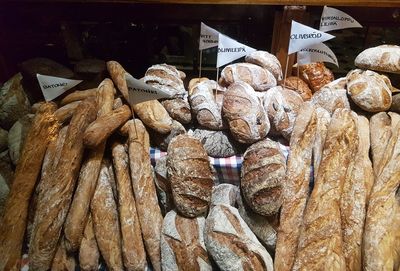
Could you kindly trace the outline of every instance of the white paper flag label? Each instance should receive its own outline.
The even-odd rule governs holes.
[[[314,44],[321,43],[331,39],[335,37],[329,34],[299,23],[292,20],[290,37],[289,44],[288,55],[299,51],[304,48],[308,47]]]
[[[127,73],[126,72],[125,77],[127,84],[129,96],[129,101],[131,105],[151,100],[154,100],[164,98],[170,98],[171,96],[170,94],[162,90],[153,87],[131,76],[131,75]]]
[[[208,26],[201,22],[200,38],[199,43],[199,50],[202,50],[218,46],[218,36],[219,32],[216,30]]]
[[[38,81],[44,97],[46,101],[50,101],[56,98],[61,95],[68,90],[72,88],[82,82],[82,80],[76,80],[57,77],[38,74],[37,75],[37,79]]]
[[[255,51],[257,50],[255,49],[240,43],[233,39],[227,36],[220,34],[219,35],[218,49],[217,58],[217,67],[220,67],[237,59],[247,55],[248,54]]]
[[[337,58],[334,53],[329,47],[322,43],[318,44],[315,44],[301,50],[297,53],[297,61],[299,65],[303,65],[315,62],[327,62],[335,64],[336,66],[340,66],[338,64]]]
[[[323,12],[321,17],[320,26],[320,31],[324,32],[334,30],[348,28],[358,28],[362,27],[357,21],[347,14],[337,9],[324,6]]]

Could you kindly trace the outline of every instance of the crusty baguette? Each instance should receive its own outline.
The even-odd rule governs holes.
[[[303,219],[303,215],[307,200],[309,191],[310,168],[311,164],[312,150],[316,129],[316,117],[315,108],[307,101],[301,108],[295,123],[290,141],[290,147],[291,151],[289,157],[287,167],[287,179],[284,188],[284,198],[282,207],[276,247],[274,268],[278,271],[290,271],[294,262],[300,234],[300,229]]]
[[[41,188],[38,198],[38,202],[29,250],[30,264],[30,269],[35,270],[46,270],[50,268],[52,260],[56,251],[62,228],[71,202],[76,181],[78,176],[84,149],[83,142],[83,130],[95,119],[96,113],[96,101],[90,98],[81,102],[74,114],[69,125],[62,151],[62,155],[58,163],[56,170],[46,176],[46,178],[41,180]]]
[[[75,101],[70,103],[69,103],[61,107],[56,110],[55,114],[60,123],[63,123],[69,120],[72,116],[74,112],[78,105],[79,105],[80,101]]]
[[[163,220],[157,198],[155,185],[154,183],[148,147],[149,137],[145,127],[140,120],[137,119],[129,123],[129,154],[131,174],[132,186],[134,192],[137,210],[142,231],[142,233],[146,250],[150,258],[154,270],[160,271],[161,269],[160,240]]]
[[[76,91],[70,94],[69,94],[61,100],[60,105],[63,106],[70,103],[83,100],[89,97],[96,97],[97,89],[98,88],[92,88],[94,89],[80,90]]]
[[[64,239],[65,238],[61,238],[59,243],[58,246],[56,253],[52,262],[51,270],[54,271],[74,271],[77,264],[76,259],[75,261],[74,255],[68,254],[65,246]]]
[[[399,242],[398,244],[399,226],[395,224],[399,222],[400,202],[398,196],[396,198],[396,192],[398,191],[400,183],[400,170],[399,166],[400,160],[400,122],[394,128],[380,159],[379,170],[374,170],[376,176],[369,200],[363,239],[363,250],[364,270],[368,271],[377,270],[398,270],[399,266]]]
[[[21,256],[23,239],[26,227],[30,198],[33,192],[42,164],[48,144],[56,138],[58,133],[59,125],[54,114],[56,107],[53,103],[45,103],[40,106],[29,131],[14,175],[14,179],[11,186],[8,198],[5,204],[3,216],[0,222],[0,270],[19,270],[19,264]]]
[[[129,159],[126,146],[117,142],[113,142],[112,149],[113,163],[116,175],[116,180],[118,195],[118,211],[120,220],[122,240],[122,250],[123,262],[126,270],[144,270],[146,265],[146,254],[144,248],[140,225],[136,208],[135,198],[133,193],[131,179],[129,173]]]
[[[87,128],[84,134],[84,143],[86,147],[91,148],[95,148],[106,141],[109,136],[118,128],[126,122],[132,115],[131,110],[128,105],[123,105],[117,109],[109,112],[109,113],[99,117]]]
[[[346,270],[346,265],[343,251],[343,247],[340,210],[340,198],[344,182],[350,162],[354,159],[355,149],[355,144],[358,140],[356,125],[355,121],[350,110],[346,109],[337,109],[334,113],[328,128],[328,133],[325,141],[323,153],[317,179],[305,210],[303,220],[295,262],[293,266],[293,271],[298,270]]]
[[[343,251],[346,261],[346,270],[351,271],[362,271],[362,239],[369,193],[373,183],[374,179],[372,164],[369,158],[370,139],[369,134],[369,124],[368,119],[362,116],[355,116],[357,125],[358,138],[359,138],[355,155],[353,160],[352,167],[348,171],[348,175],[345,180],[340,200],[341,221],[343,236]]]
[[[80,170],[78,182],[73,201],[69,210],[64,228],[65,243],[68,251],[77,251],[81,242],[88,215],[90,202],[93,196],[97,181],[97,178],[99,174],[105,146],[105,142],[93,150],[90,151]],[[101,117],[112,111],[112,107],[114,99],[113,88],[113,84],[110,79],[106,79],[99,85],[97,98],[98,110],[97,115]],[[84,133],[83,135],[83,143],[84,141]]]
[[[91,215],[89,215],[84,232],[84,234],[80,245],[79,254],[79,263],[81,270],[86,271],[98,271],[99,258],[100,256],[98,247],[94,232],[93,225],[93,221]]]
[[[117,208],[112,189],[110,183],[110,179],[113,172],[109,170],[109,161],[103,159],[96,188],[91,204],[91,211],[93,222],[95,235],[99,249],[103,258],[106,263],[108,270],[123,270],[121,246],[121,238],[119,222]]]
[[[323,147],[326,137],[328,128],[331,117],[330,113],[325,109],[321,107],[317,107],[315,111],[317,120],[315,136],[313,148],[313,162],[314,180],[318,179],[317,178],[318,170],[322,157],[323,149]]]
[[[118,62],[114,61],[109,61],[105,64],[107,65],[107,69],[114,83],[122,94],[125,99],[125,100],[129,102],[129,96],[128,89],[125,77],[126,72],[122,66]]]

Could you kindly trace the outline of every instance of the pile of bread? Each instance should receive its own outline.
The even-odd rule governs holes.
[[[183,80],[186,75],[171,65],[161,64],[150,67],[142,79],[146,83],[169,92],[172,98],[129,105],[129,95],[123,67],[115,61],[107,62],[107,68],[111,79],[104,79],[97,89],[73,92],[57,102],[37,103],[33,107],[36,112],[26,136],[0,220],[0,270],[20,269],[22,252],[27,243],[29,268],[33,270],[73,270],[79,265],[82,270],[97,270],[101,261],[111,270],[268,270],[398,270],[400,265],[400,204],[399,197],[400,175],[400,114],[386,111],[392,106],[392,93],[398,90],[392,86],[388,76],[376,72],[400,73],[400,46],[380,46],[365,50],[356,59],[355,64],[360,68],[349,72],[346,77],[333,80],[333,74],[321,62],[298,67],[298,75],[283,79],[281,67],[276,57],[262,50],[246,56],[246,62],[229,65],[222,70],[219,82],[203,78],[191,79],[186,92]],[[226,157],[243,152],[240,187],[219,180],[208,156]],[[150,144],[166,150],[167,154],[152,167],[149,152]],[[278,141],[289,142],[290,152],[287,160],[281,151]]]

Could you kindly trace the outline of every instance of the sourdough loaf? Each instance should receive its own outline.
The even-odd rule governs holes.
[[[167,156],[164,156],[156,161],[156,164],[154,169],[155,173],[155,183],[159,202],[163,215],[164,215],[174,208],[173,196],[172,195],[171,185],[168,177],[167,176]]]
[[[189,217],[195,217],[207,212],[210,202],[213,183],[213,174],[209,160],[206,152],[200,141],[191,136],[185,135],[179,135],[172,140],[168,148],[167,170],[169,179],[171,184],[172,193],[176,207],[180,214]]]
[[[168,99],[161,101],[161,103],[167,111],[172,119],[176,120],[183,124],[189,124],[192,120],[191,109],[188,101],[188,97],[187,94],[186,94],[181,97],[172,99]]]
[[[186,93],[179,71],[174,66],[170,65],[163,63],[165,64],[157,64],[152,66],[148,68],[143,79],[145,83],[159,89],[171,94],[171,97],[178,97]]]
[[[266,51],[257,51],[253,52],[249,53],[251,54],[246,55],[245,60],[246,62],[255,64],[260,66],[272,73],[277,81],[282,80],[283,75],[281,65],[279,61],[276,56]]]
[[[384,44],[386,45],[382,45],[366,49],[357,56],[355,60],[355,65],[360,68],[367,69],[384,72],[396,73],[400,73],[400,46],[394,45],[388,45]]]
[[[237,186],[230,184],[226,183],[222,183],[213,187],[212,192],[210,208],[212,208],[217,205],[220,204],[224,204],[229,205],[234,207],[236,206],[237,196],[238,192],[239,194],[239,189]]]
[[[313,93],[319,90],[325,85],[329,83],[334,80],[334,77],[332,71],[325,67],[324,63],[322,62],[315,62],[317,63],[312,63],[304,65],[300,65],[298,68],[299,70],[299,77],[306,82],[309,86]]]
[[[299,94],[302,97],[303,101],[307,101],[311,99],[313,93],[309,87],[306,82],[305,82],[300,78],[296,76],[290,76],[285,79],[285,80],[280,82],[280,85],[284,87],[284,88],[288,88],[293,90]]]

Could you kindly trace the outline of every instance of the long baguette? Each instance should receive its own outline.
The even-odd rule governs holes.
[[[95,192],[91,204],[91,211],[96,239],[101,254],[106,263],[108,270],[123,270],[120,229],[117,208],[110,182],[111,175],[113,172],[109,170],[109,166],[110,162],[107,160],[103,160]]]
[[[133,193],[131,179],[129,173],[129,161],[127,149],[123,144],[116,142],[112,146],[112,150],[113,162],[116,175],[116,179],[118,195],[118,208],[121,227],[122,241],[122,253],[124,265],[127,270],[144,270],[146,266],[146,254],[144,248],[140,225],[136,208],[135,198]]]
[[[98,247],[97,242],[95,238],[93,227],[93,221],[91,215],[89,215],[84,232],[84,234],[80,245],[79,254],[79,262],[81,270],[86,271],[98,271],[99,258],[100,256]]]
[[[97,88],[92,88],[94,89],[80,90],[76,91],[70,94],[69,94],[61,100],[60,105],[63,106],[73,102],[80,101],[90,97],[96,97],[97,93]]]
[[[88,215],[90,202],[93,196],[97,181],[105,148],[105,142],[89,152],[88,156],[84,162],[80,171],[77,187],[71,206],[69,210],[64,228],[65,242],[68,251],[77,251],[81,242]],[[109,112],[111,112],[114,99],[113,88],[113,84],[110,79],[106,79],[98,86],[98,92],[97,101],[99,109],[97,115],[101,117]]]
[[[52,260],[56,251],[61,232],[71,201],[79,171],[84,149],[83,142],[83,130],[95,119],[96,113],[96,101],[93,99],[86,99],[80,103],[75,112],[70,123],[62,150],[62,155],[56,169],[53,173],[48,174],[46,178],[41,180],[41,188],[38,198],[37,212],[35,217],[29,251],[30,263],[30,270],[46,270],[50,268]]]
[[[306,207],[304,215],[296,258],[295,262],[293,266],[293,271],[298,270],[336,270],[340,271],[346,269],[343,247],[341,223],[340,210],[340,198],[344,181],[347,173],[350,162],[354,158],[355,150],[355,144],[358,140],[356,125],[353,115],[349,109],[337,109],[334,113],[328,128],[328,133],[325,141],[323,153],[316,182],[313,190]]]
[[[291,151],[289,156],[287,168],[287,181],[284,187],[284,199],[281,214],[276,247],[274,268],[278,271],[290,271],[294,262],[300,234],[300,229],[303,219],[303,215],[307,200],[309,191],[310,170],[313,144],[316,130],[316,117],[315,108],[307,101],[300,110],[296,120],[290,141],[290,147]]]
[[[51,270],[54,271],[74,271],[77,264],[77,263],[73,255],[67,253],[66,246],[65,248],[64,238],[61,238],[56,253],[52,262],[52,265]]]
[[[129,126],[129,152],[131,175],[132,185],[135,197],[137,210],[142,231],[145,246],[153,267],[155,271],[160,271],[161,269],[160,240],[163,220],[157,198],[155,184],[154,184],[148,147],[149,136],[144,126],[141,121],[136,119],[134,124],[132,121]]]
[[[9,195],[4,208],[4,213],[0,225],[0,270],[19,270],[19,262],[21,258],[21,254],[23,239],[26,227],[28,215],[29,202],[41,169],[42,163],[48,144],[56,139],[59,128],[59,125],[54,114],[56,107],[54,103],[44,103],[39,108],[26,138],[24,146],[14,176]]]

